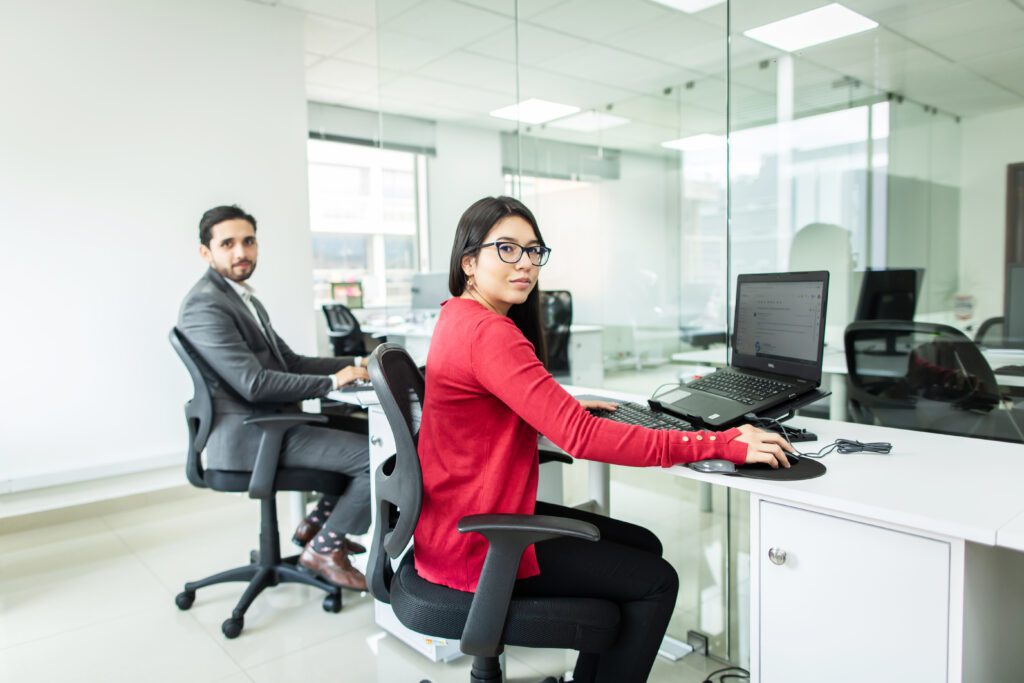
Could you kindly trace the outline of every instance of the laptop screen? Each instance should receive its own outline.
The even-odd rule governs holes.
[[[820,381],[825,312],[827,298],[828,274],[824,271],[816,272],[748,275],[741,275],[737,285],[734,332],[732,341],[734,366],[748,368],[816,381]]]

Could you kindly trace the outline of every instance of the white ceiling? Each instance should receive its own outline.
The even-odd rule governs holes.
[[[724,130],[726,90],[725,4],[689,16],[648,0],[519,0],[518,59],[516,54],[515,0],[277,0],[277,4],[300,10],[306,14],[307,88],[309,99],[502,129],[512,126],[487,115],[489,111],[533,96],[589,109],[612,110],[632,123],[594,134],[535,127],[534,133],[566,140],[647,149],[673,137]],[[842,0],[843,4],[879,22],[880,28],[802,51],[794,58],[796,111],[824,108],[890,91],[955,116],[969,116],[1024,103],[1024,0]],[[775,117],[776,61],[783,53],[744,37],[741,31],[826,4],[827,0],[732,0],[732,118],[734,127],[769,121]]]

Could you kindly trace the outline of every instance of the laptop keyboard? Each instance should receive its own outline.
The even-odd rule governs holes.
[[[687,385],[690,388],[698,389],[702,391],[735,400],[746,405],[753,405],[777,394],[790,390],[794,385],[776,380],[734,372],[717,371]]]
[[[654,411],[639,404],[628,402],[617,403],[618,407],[616,411],[594,410],[590,412],[595,416],[630,425],[636,425],[657,430],[693,431],[697,428],[688,421],[671,415]]]

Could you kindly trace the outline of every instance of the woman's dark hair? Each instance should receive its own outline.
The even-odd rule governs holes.
[[[239,219],[245,220],[251,224],[255,233],[257,227],[255,218],[236,205],[225,205],[215,207],[206,211],[201,218],[199,225],[199,235],[201,244],[209,247],[212,237],[212,230],[214,226],[226,220]]]
[[[505,196],[482,198],[469,207],[460,218],[456,232],[450,259],[449,288],[452,295],[457,297],[463,294],[467,287],[467,278],[462,267],[463,256],[476,254],[487,235],[497,222],[509,216],[519,216],[531,225],[539,244],[546,246],[535,218],[531,211],[519,200]],[[507,315],[533,345],[541,362],[547,366],[547,351],[541,316],[539,282],[530,293],[524,303],[512,305]]]

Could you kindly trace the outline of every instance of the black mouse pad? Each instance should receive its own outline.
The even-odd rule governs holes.
[[[819,461],[807,458],[802,458],[792,463],[790,468],[782,468],[774,469],[769,465],[760,463],[740,466],[731,476],[739,476],[751,478],[792,481],[811,479],[824,475],[826,471],[825,465]]]

